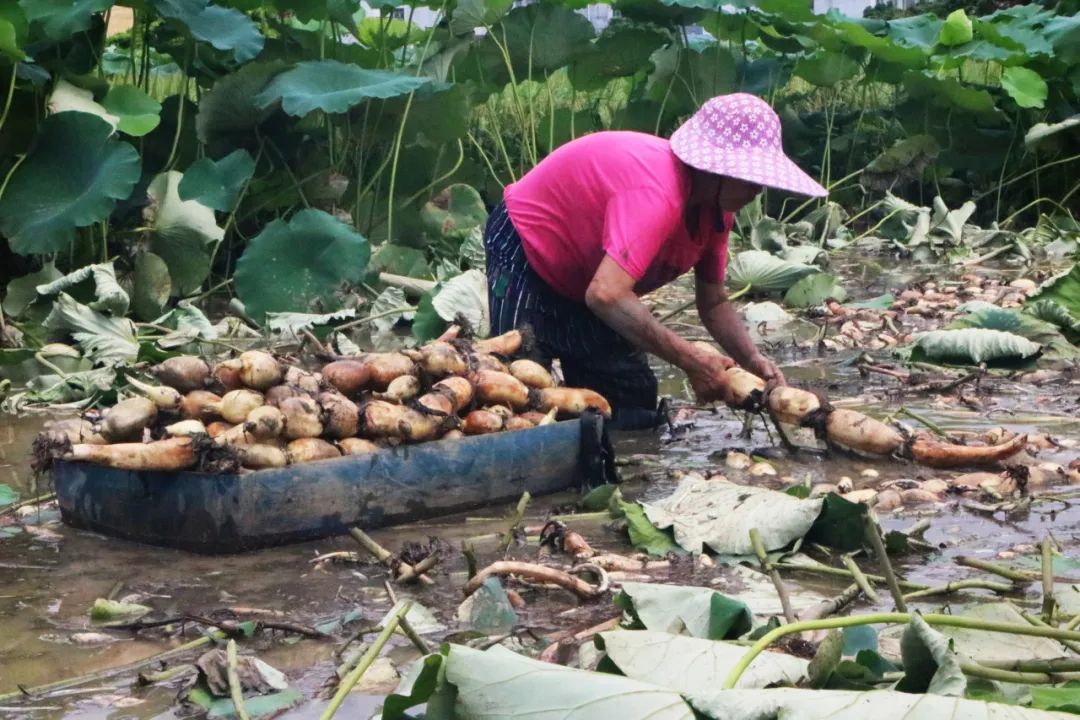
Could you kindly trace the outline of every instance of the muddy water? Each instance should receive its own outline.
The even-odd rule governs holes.
[[[240,607],[285,611],[295,621],[313,624],[338,618],[357,608],[365,621],[375,621],[390,607],[380,568],[368,565],[314,565],[309,561],[318,553],[356,548],[348,539],[340,538],[229,557],[204,557],[109,539],[58,524],[54,509],[24,516],[24,530],[0,540],[0,693],[129,663],[173,647],[198,635],[169,638],[151,631],[103,645],[80,645],[72,636],[92,630],[86,612],[96,598],[135,595],[162,615]],[[742,417],[726,410],[687,414],[688,423],[675,432],[627,435],[618,439],[619,454],[644,461],[623,470],[634,477],[625,490],[627,496],[658,497],[673,489],[665,470],[720,470],[733,480],[779,485],[809,476],[814,484],[851,477],[857,486],[901,478],[924,479],[943,475],[908,465],[777,451],[775,440],[758,421],[745,436]],[[1012,517],[978,515],[953,502],[936,508],[910,509],[883,517],[886,526],[903,529],[925,515],[932,523],[925,539],[941,547],[940,556],[909,561],[901,568],[909,579],[933,585],[971,575],[952,565],[951,557],[960,553],[992,560],[999,551],[1035,543],[1050,531],[1068,548],[1073,546],[1080,513],[1074,504],[1037,504],[1029,514]],[[934,406],[930,398],[905,399],[903,405],[947,429],[979,430],[999,426],[1080,439],[1080,414],[1075,412],[1076,385],[1044,390],[1019,385],[996,397],[998,410],[990,415]],[[172,718],[176,687],[130,688],[134,673],[81,685],[72,694],[50,697],[18,709],[0,702],[0,717]],[[831,397],[855,398],[856,406],[879,416],[897,408],[882,380],[861,378],[844,357],[808,358],[783,349],[785,338],[771,338],[790,381],[827,391]],[[285,642],[266,633],[244,645],[287,674],[293,684],[311,697],[335,666],[335,642]],[[503,531],[510,508],[501,507],[433,523],[372,533],[383,545],[396,550],[405,541],[440,537],[456,547],[463,538]],[[41,420],[0,418],[0,479],[29,497],[48,488],[35,488],[24,459]],[[565,627],[581,628],[611,616],[608,606],[575,608],[564,596],[537,601],[522,613],[522,623],[538,636]],[[452,557],[438,587],[415,594],[452,631],[464,566],[462,558]],[[779,472],[777,478],[752,478],[724,467],[724,453],[730,450],[763,453]],[[901,286],[909,278],[882,275],[867,263],[859,266],[861,292],[870,296]],[[391,676],[366,693],[354,693],[342,717],[367,717],[379,704],[379,694],[394,684]],[[595,521],[572,523],[596,546],[626,550],[620,535]],[[534,499],[525,525],[536,528],[552,509],[572,504],[574,495]],[[687,405],[682,375],[661,366],[662,392]],[[833,594],[840,585],[820,578],[788,576],[790,586]],[[296,718],[317,717],[324,703],[311,702],[287,714]],[[476,548],[482,564],[501,556],[491,543]],[[416,654],[400,644],[391,651],[391,658],[403,662]],[[1046,454],[1045,460],[1067,463],[1075,454]],[[526,558],[535,550],[526,548],[511,552]],[[863,476],[868,468],[879,474],[873,482]]]

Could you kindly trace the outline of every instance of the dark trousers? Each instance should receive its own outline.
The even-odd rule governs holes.
[[[613,407],[612,426],[618,429],[638,429],[656,426],[657,420],[658,384],[646,355],[609,327],[584,304],[564,298],[547,285],[528,263],[519,236],[510,219],[504,204],[500,203],[488,218],[484,238],[492,335],[529,325],[534,333],[539,359],[546,362],[558,357],[567,386],[591,388],[604,395]]]

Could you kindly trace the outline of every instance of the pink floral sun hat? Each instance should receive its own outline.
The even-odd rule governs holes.
[[[780,121],[777,115],[765,101],[751,94],[735,93],[712,98],[674,132],[670,140],[671,148],[678,158],[691,167],[711,173],[748,181],[764,186],[815,197],[827,196],[827,190],[805,173],[783,153]]]

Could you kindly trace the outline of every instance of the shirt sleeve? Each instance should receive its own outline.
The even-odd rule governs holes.
[[[679,211],[661,192],[652,188],[636,188],[619,192],[609,199],[605,211],[603,234],[603,248],[606,254],[637,281],[641,280],[680,220]]]
[[[723,215],[723,230],[712,233],[700,260],[695,267],[695,276],[708,283],[717,284],[723,284],[725,277],[728,255],[729,237],[731,228],[734,222],[734,214],[726,211]]]

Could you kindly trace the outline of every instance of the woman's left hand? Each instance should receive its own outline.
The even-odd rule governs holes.
[[[765,380],[768,387],[773,387],[779,385],[787,385],[786,380],[781,370],[773,361],[758,352],[745,367],[746,370]]]

